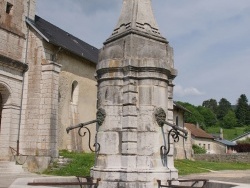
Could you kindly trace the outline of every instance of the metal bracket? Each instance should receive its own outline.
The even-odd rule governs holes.
[[[177,125],[172,124],[166,121],[166,115],[165,111],[161,108],[156,108],[156,109],[154,113],[155,118],[157,123],[160,127],[163,127],[165,124],[171,127],[172,128],[168,133],[168,145],[167,147],[164,145],[160,147],[160,151],[161,155],[168,155],[170,151],[170,135],[173,138],[174,142],[178,142],[179,140],[179,136],[180,136],[186,139],[187,137],[188,132],[184,129],[180,127]]]
[[[91,140],[91,134],[90,130],[85,126],[95,123],[97,123],[98,126],[101,126],[103,123],[105,119],[106,115],[106,113],[104,109],[100,108],[100,110],[99,108],[96,114],[96,118],[97,116],[96,120],[93,120],[85,123],[81,123],[77,125],[73,126],[70,126],[66,128],[66,132],[68,133],[72,130],[78,128],[79,128],[78,132],[79,136],[84,137],[86,134],[88,132],[89,136],[89,142],[88,144],[89,148],[92,152],[96,152],[100,151],[100,144],[96,142],[93,146],[96,148],[94,149],[93,150],[90,144]],[[82,129],[86,129],[87,130],[87,132],[84,132],[83,131],[83,135],[81,131]]]

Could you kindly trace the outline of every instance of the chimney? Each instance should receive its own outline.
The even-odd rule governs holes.
[[[220,139],[223,139],[223,130],[224,129],[220,128]]]
[[[199,129],[200,127],[198,121],[196,124],[196,128]]]

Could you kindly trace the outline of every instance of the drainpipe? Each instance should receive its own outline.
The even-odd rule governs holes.
[[[62,47],[59,47],[57,51],[53,54],[52,59],[52,61],[57,62],[58,53],[61,51],[62,51]]]
[[[20,134],[21,122],[21,118],[23,107],[23,103],[24,87],[25,77],[25,73],[28,71],[29,67],[26,67],[28,68],[23,71],[23,76],[22,74],[23,78],[22,87],[21,100],[19,118],[18,132],[17,145],[17,156],[19,156],[20,152],[19,153],[20,143]],[[25,56],[24,63],[27,64],[28,64],[27,61],[28,48],[29,36],[29,26],[27,25],[26,42]],[[28,2],[28,7],[27,5],[28,10],[27,17],[31,16],[30,15],[30,0]]]

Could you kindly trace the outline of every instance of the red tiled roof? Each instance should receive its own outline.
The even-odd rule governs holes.
[[[203,130],[201,128],[197,128],[197,126],[193,124],[189,123],[185,123],[185,127],[189,130],[191,131],[192,136],[199,138],[202,138],[213,139],[213,136],[207,133]]]

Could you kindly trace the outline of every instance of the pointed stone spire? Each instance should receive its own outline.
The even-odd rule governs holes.
[[[159,29],[154,16],[152,8],[151,0],[123,0],[123,5],[121,14],[118,22],[112,34],[108,40],[106,42],[116,39],[127,34],[134,33],[141,35],[145,35],[148,37],[150,37],[163,42],[168,42],[165,38],[161,36]]]

